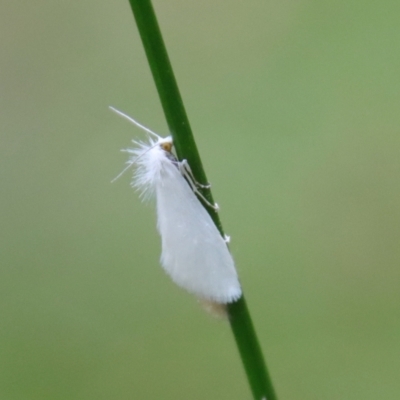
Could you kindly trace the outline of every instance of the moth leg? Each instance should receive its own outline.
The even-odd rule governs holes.
[[[217,203],[213,204],[209,202],[199,190],[199,186],[201,188],[208,188],[211,186],[209,185],[203,185],[198,183],[195,179],[188,163],[187,160],[182,160],[184,161],[178,162],[178,166],[181,173],[187,181],[189,185],[195,194],[207,205],[213,209],[217,212],[219,211],[219,207]]]
[[[187,176],[186,173],[189,174],[193,184],[197,187],[204,189],[209,189],[211,188],[211,184],[210,183],[204,184],[202,184],[197,181],[196,180],[193,174],[189,164],[187,160],[185,159],[180,162],[180,167],[181,173]],[[182,171],[185,170],[185,172]]]

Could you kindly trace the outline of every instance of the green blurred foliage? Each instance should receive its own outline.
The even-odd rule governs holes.
[[[396,1],[261,1],[201,2],[156,0],[155,6],[205,167],[219,205],[225,230],[232,236],[232,248],[258,333],[280,399],[400,399],[400,245],[400,77],[400,3]],[[0,400],[87,399],[246,399],[250,394],[228,324],[205,315],[193,298],[173,285],[158,265],[160,246],[152,207],[141,204],[125,176],[111,186],[110,181],[121,169],[126,157],[117,151],[142,134],[106,109],[111,103],[162,134],[168,132],[130,9],[127,1],[56,2],[41,0],[34,2],[2,1],[0,17],[1,47],[0,204],[1,208],[0,327]]]

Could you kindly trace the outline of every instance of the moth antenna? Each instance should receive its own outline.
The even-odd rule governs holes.
[[[111,183],[113,183],[123,175],[136,161],[136,158],[135,160],[129,163],[116,177],[111,180]]]
[[[148,128],[141,124],[131,117],[124,113],[111,106],[109,106],[110,110],[121,116],[129,121],[144,131],[148,133],[154,137],[158,139],[162,138],[159,135],[152,131]]]
[[[136,157],[136,158],[129,162],[127,166],[114,178],[111,181],[112,184],[114,182],[119,178],[133,165],[142,157],[151,150],[158,145],[159,145],[159,141],[152,146],[147,149],[142,153]],[[130,152],[130,149],[123,149],[120,151],[129,152]]]

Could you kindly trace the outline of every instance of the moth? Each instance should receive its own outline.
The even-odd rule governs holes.
[[[136,147],[124,150],[130,155],[126,168],[114,179],[116,179],[132,166],[135,168],[131,185],[139,192],[143,200],[155,198],[157,217],[157,228],[160,235],[162,248],[160,262],[162,267],[175,283],[202,300],[223,304],[231,303],[239,299],[242,293],[233,259],[228,249],[226,240],[220,234],[205,207],[217,208],[217,204],[210,204],[200,192],[198,188],[207,186],[197,183],[186,160],[179,161],[172,152],[173,146],[172,136],[162,137],[142,125],[129,116],[110,106],[110,109],[128,120],[146,132],[148,136],[146,141],[131,140]]]

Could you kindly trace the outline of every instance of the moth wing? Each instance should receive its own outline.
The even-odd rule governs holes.
[[[175,165],[167,158],[162,169],[161,179],[157,180],[156,191],[158,230],[161,236],[162,244],[161,264],[174,282],[183,288],[201,298],[225,304],[237,300],[242,294],[233,259],[225,243],[211,218]]]

